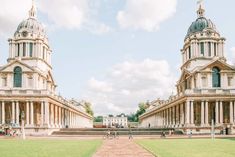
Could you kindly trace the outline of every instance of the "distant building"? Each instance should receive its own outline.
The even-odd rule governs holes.
[[[122,127],[127,127],[128,125],[127,117],[126,117],[122,115],[121,117],[103,117],[103,125],[105,125],[107,127],[115,126]]]

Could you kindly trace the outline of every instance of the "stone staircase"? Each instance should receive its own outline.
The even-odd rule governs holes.
[[[120,135],[128,135],[129,133],[129,129],[127,128],[114,128],[116,129],[110,128],[67,128],[65,129],[60,129],[59,131],[55,131],[51,134],[54,135],[62,135],[60,136],[67,135],[101,135],[105,135],[108,130],[113,131],[118,131],[116,132]],[[164,131],[167,135],[169,132],[169,130],[174,130],[174,134],[180,135],[183,134],[181,131],[177,131],[173,129],[167,128],[168,129],[156,128],[131,128],[132,135],[162,135],[160,134]]]

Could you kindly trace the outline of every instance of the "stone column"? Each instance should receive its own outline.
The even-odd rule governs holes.
[[[217,124],[218,126],[219,122],[219,102],[217,100],[216,103],[215,110],[216,114],[215,112],[216,120],[215,124]]]
[[[30,115],[29,112],[30,114],[29,109],[29,102],[26,102],[26,126],[29,126],[30,124],[29,119]]]
[[[45,125],[44,124],[44,102],[42,100],[41,105],[41,126]]]
[[[169,122],[170,128],[172,124],[171,120],[172,118],[171,107],[169,109]]]
[[[57,109],[57,105],[55,105],[54,108],[54,115],[55,121],[54,119],[55,127],[58,127],[58,119],[57,112],[58,114]]]
[[[220,101],[220,123],[223,124],[223,103],[224,102]]]
[[[61,107],[58,106],[58,111],[59,109],[58,113],[59,111],[59,126],[61,129]]]
[[[17,100],[16,105],[16,123],[19,127],[19,102]]]
[[[2,113],[1,111],[2,115],[2,119],[1,117],[2,121],[2,124],[5,124],[5,102],[2,102],[1,105]]]
[[[206,101],[205,104],[205,124],[208,125],[209,125],[208,116],[209,118],[208,109],[208,101]]]
[[[185,122],[184,118],[185,120],[184,107],[184,103],[182,103],[181,106],[181,125],[184,125]]]
[[[54,109],[53,104],[50,104],[50,112],[51,110],[50,115],[50,126],[53,127],[54,127]]]
[[[233,121],[235,124],[235,101],[233,101],[233,117],[234,117]]]
[[[12,115],[11,119],[12,123],[15,123],[15,103],[16,102],[12,101]]]
[[[44,108],[45,106],[45,125],[49,127],[50,127],[49,116],[50,116],[49,109],[49,102],[46,101],[45,104]]]
[[[204,124],[204,101],[201,101],[201,126],[205,125]]]
[[[193,126],[194,122],[194,103],[195,102],[191,101],[190,110],[191,116],[190,120],[192,121],[190,122]]]
[[[233,113],[233,101],[230,101],[230,124],[233,124],[234,120]]]
[[[31,117],[30,121],[30,125],[33,126],[34,126],[34,108],[32,100],[30,103],[30,119]]]
[[[168,109],[164,110],[166,111],[166,126],[170,125],[169,124],[168,121],[169,123],[168,119],[169,121],[168,113]]]
[[[186,124],[187,126],[190,122],[190,102],[188,99],[185,104],[185,110],[186,114],[185,112],[186,118],[185,116],[186,120]]]

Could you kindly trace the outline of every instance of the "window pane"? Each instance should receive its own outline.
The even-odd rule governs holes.
[[[30,51],[30,57],[34,56],[33,55],[33,43],[30,43],[29,47]]]
[[[14,70],[14,87],[22,87],[22,69],[20,67],[16,67]]]
[[[26,52],[26,43],[23,43],[23,55],[25,58]]]
[[[204,43],[200,43],[201,49],[201,53],[204,57]]]

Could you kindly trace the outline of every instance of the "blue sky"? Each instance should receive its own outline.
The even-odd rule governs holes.
[[[104,114],[126,112],[134,112],[139,102],[159,98],[167,98],[174,90],[174,85],[180,75],[181,55],[180,50],[183,46],[183,41],[189,26],[197,18],[196,9],[197,9],[196,0],[74,0],[52,0],[49,5],[47,0],[36,0],[36,4],[38,8],[38,20],[46,26],[51,48],[53,51],[52,61],[54,77],[58,85],[58,93],[67,98],[85,99],[92,102],[94,110],[98,114]],[[206,12],[206,17],[211,19],[217,27],[222,36],[226,38],[226,47],[227,59],[232,64],[235,58],[234,52],[235,42],[235,10],[234,12],[235,1],[231,0],[222,1],[220,0],[205,0],[204,5]],[[8,49],[7,38],[11,37],[20,21],[27,18],[27,14],[31,4],[31,0],[20,0],[23,2],[18,2],[18,0],[1,0],[3,5],[0,6],[0,10],[7,10],[5,11],[0,11],[0,59],[1,65],[5,64],[8,54]],[[145,19],[149,17],[150,25],[146,25]]]

